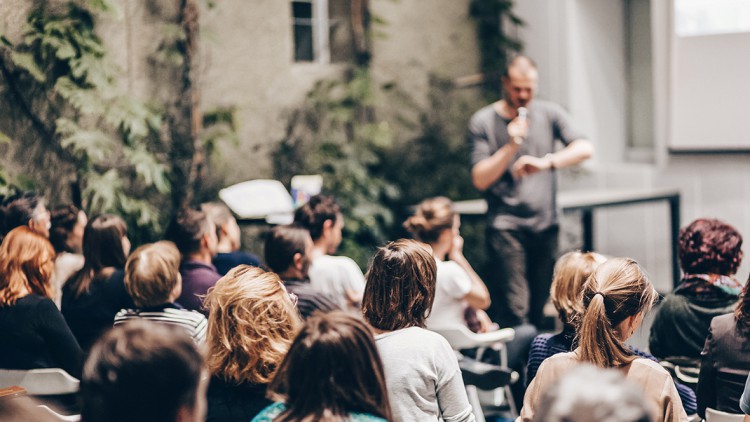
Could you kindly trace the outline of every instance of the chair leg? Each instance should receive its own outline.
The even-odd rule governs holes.
[[[472,385],[467,385],[466,388],[467,395],[475,417],[476,422],[485,422],[485,420],[480,400],[479,401],[478,391],[476,387]]]
[[[509,384],[504,387],[505,398],[508,405],[511,416],[514,419],[518,418],[519,415],[512,392]]]

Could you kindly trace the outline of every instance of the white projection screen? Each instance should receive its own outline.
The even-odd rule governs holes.
[[[750,151],[750,0],[673,0],[674,32],[672,39],[671,57],[670,114],[670,150],[674,152],[687,151]]]

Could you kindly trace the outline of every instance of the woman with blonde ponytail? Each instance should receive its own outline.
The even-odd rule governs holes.
[[[627,379],[641,388],[651,405],[653,421],[688,421],[672,379],[668,372],[657,363],[647,359],[637,357],[625,343],[640,325],[644,316],[648,312],[658,296],[643,270],[636,261],[628,258],[614,258],[600,265],[584,284],[582,294],[582,310],[577,330],[577,340],[578,348],[571,352],[558,354],[546,359],[539,368],[537,375],[529,386],[525,396],[521,416],[522,421],[531,421],[534,417],[534,411],[545,391],[571,369],[583,363],[590,363],[602,368],[615,368],[621,370]]]

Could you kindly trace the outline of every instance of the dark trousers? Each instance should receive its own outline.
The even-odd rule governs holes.
[[[535,232],[515,230],[500,230],[489,227],[487,231],[487,241],[490,254],[489,266],[490,279],[488,285],[492,301],[489,313],[492,319],[503,327],[514,326],[529,322],[539,328],[543,320],[543,308],[549,296],[554,264],[557,255],[559,226],[553,226],[541,232]]]

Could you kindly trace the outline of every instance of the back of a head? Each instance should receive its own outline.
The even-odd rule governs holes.
[[[68,283],[76,296],[88,292],[91,284],[101,270],[109,268],[119,269],[123,268],[127,259],[127,252],[123,244],[123,240],[127,235],[127,225],[121,217],[110,214],[102,214],[91,219],[84,230],[83,241],[83,253],[85,260],[84,266]]]
[[[618,326],[629,317],[648,312],[658,296],[644,271],[637,262],[629,258],[612,258],[600,265],[584,284],[582,291],[582,300],[583,312],[578,330],[578,344],[582,360],[604,368],[625,365],[635,358],[624,342],[631,333],[619,333]]]
[[[39,196],[33,193],[24,193],[19,195],[8,198],[4,202],[0,207],[0,229],[3,235],[7,234],[14,228],[28,225],[30,220],[34,219],[34,214],[40,204],[44,203],[43,199]]]
[[[146,244],[136,249],[129,257],[125,265],[125,286],[137,307],[150,307],[168,303],[173,292],[181,279],[179,271],[180,259],[180,253],[171,241],[161,241],[151,244]]]
[[[9,232],[0,245],[0,306],[7,306],[15,304],[16,300],[27,293],[31,293],[52,298],[54,293],[50,281],[54,266],[53,262],[55,254],[53,249],[47,238],[25,226],[19,226]]]
[[[82,422],[123,422],[128,421],[155,422],[176,421],[179,412],[186,410],[199,413],[204,411],[205,387],[200,384],[203,371],[203,356],[190,336],[179,328],[142,320],[134,320],[113,328],[95,343],[85,363],[81,382]]]
[[[330,220],[335,223],[341,213],[341,207],[333,196],[319,195],[315,195],[305,204],[297,209],[295,213],[294,222],[303,227],[309,231],[313,241],[317,240],[323,233],[323,226],[326,220]]]
[[[264,247],[264,254],[265,262],[271,270],[277,273],[282,273],[293,265],[295,254],[299,253],[305,256],[310,236],[309,232],[305,228],[295,225],[286,225],[284,226],[275,226],[267,235]]]
[[[683,271],[687,274],[708,274],[731,275],[735,274],[741,263],[744,254],[741,249],[743,240],[741,235],[736,228],[718,219],[706,218],[700,218],[680,230],[679,237],[679,257]]]
[[[201,251],[201,241],[204,235],[209,232],[212,228],[210,221],[205,212],[193,209],[181,209],[175,216],[170,223],[165,234],[165,238],[173,242],[176,246],[183,256]]]
[[[554,274],[550,292],[551,299],[558,313],[563,324],[569,325],[573,323],[572,319],[583,310],[580,300],[583,284],[599,265],[607,259],[603,256],[593,252],[572,251],[565,254],[557,260],[554,270]]]
[[[360,412],[390,419],[390,413],[383,368],[370,328],[361,319],[340,311],[324,314],[317,314],[308,319],[291,346],[270,388],[278,398],[286,403],[287,411],[277,420],[284,421],[318,420],[337,416],[343,419],[351,412]]]
[[[210,373],[230,382],[237,383],[268,384],[284,357],[300,323],[299,317],[295,307],[277,275],[252,266],[241,265],[232,269],[209,290],[204,302],[205,308],[209,310],[207,341],[209,352],[207,361]]]
[[[504,70],[503,77],[508,77],[513,72],[518,72],[519,74],[526,75],[532,72],[537,72],[537,65],[535,61],[529,57],[521,54],[517,54],[508,61],[505,69]]]
[[[618,371],[600,369],[590,365],[581,365],[562,377],[559,382],[545,392],[534,416],[534,422],[651,422],[650,410],[647,406],[648,402],[639,389],[630,383]]]
[[[395,330],[412,326],[423,327],[431,309],[435,294],[437,269],[435,260],[425,244],[412,240],[401,239],[389,243],[378,249],[371,262],[366,277],[366,283],[362,305],[363,317],[374,327],[381,330]]]
[[[69,236],[75,227],[79,220],[80,209],[72,204],[56,207],[51,213],[51,222],[50,235],[49,239],[53,246],[56,252],[66,252],[75,253],[80,252],[72,249],[68,243]]]
[[[404,228],[422,242],[431,243],[436,242],[445,229],[452,229],[455,218],[455,214],[452,203],[447,197],[437,197],[422,201],[419,205],[414,215],[408,218],[404,224]]]

